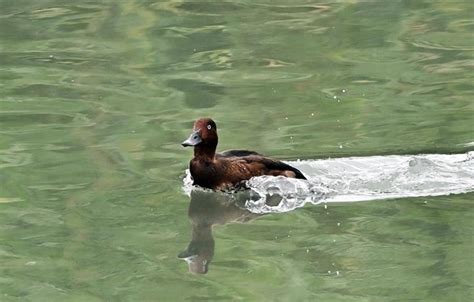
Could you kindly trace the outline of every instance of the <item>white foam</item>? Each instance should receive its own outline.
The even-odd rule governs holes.
[[[261,176],[250,179],[246,184],[253,192],[254,197],[246,202],[246,207],[253,212],[259,213],[278,212],[286,212],[302,206],[309,202],[315,204],[323,202],[350,202],[394,198],[434,196],[465,193],[474,191],[474,151],[462,154],[426,154],[420,155],[355,157],[319,160],[296,161],[287,163],[301,170],[309,181],[282,177]],[[189,192],[192,187],[189,172],[185,179],[185,191]],[[276,205],[268,200],[278,195],[279,201]]]

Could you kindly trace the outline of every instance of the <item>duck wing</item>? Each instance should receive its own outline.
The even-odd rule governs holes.
[[[244,150],[227,150],[220,153],[219,153],[216,155],[227,158],[228,157],[242,157],[254,155],[262,156],[262,155],[254,151]]]
[[[237,167],[244,170],[251,171],[263,171],[262,175],[271,175],[276,176],[280,175],[284,176],[307,180],[301,171],[292,166],[280,161],[271,159],[260,155],[250,155],[248,156],[240,157],[235,163]],[[292,172],[294,175],[293,177]]]

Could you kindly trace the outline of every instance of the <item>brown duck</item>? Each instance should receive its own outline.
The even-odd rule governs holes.
[[[297,169],[280,161],[271,159],[256,152],[245,150],[231,150],[220,153],[216,153],[216,148],[218,143],[218,139],[216,123],[211,118],[202,118],[195,121],[193,131],[188,139],[181,144],[185,147],[190,146],[194,147],[194,157],[190,162],[190,170],[194,185],[217,190],[224,190],[242,186],[244,182],[252,177],[264,175],[277,176],[282,176],[301,179],[306,179],[304,175]]]

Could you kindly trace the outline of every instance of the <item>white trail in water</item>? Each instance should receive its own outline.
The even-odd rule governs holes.
[[[284,212],[293,210],[309,202],[315,204],[326,202],[350,202],[394,198],[434,196],[465,193],[474,191],[474,151],[462,154],[427,154],[421,155],[354,157],[319,160],[310,160],[286,162],[302,171],[309,180],[303,180],[281,177],[262,176],[253,178],[247,183],[254,196],[246,202],[246,207],[251,211],[257,213]],[[276,195],[279,199],[276,205],[268,201]],[[185,187],[190,185],[190,177],[188,172],[185,182]]]

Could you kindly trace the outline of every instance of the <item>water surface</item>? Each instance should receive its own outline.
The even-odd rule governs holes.
[[[469,1],[290,1],[74,1],[0,1],[0,292],[2,301],[131,301],[218,300],[343,301],[424,300],[465,301],[473,299],[473,193],[310,205],[280,214],[253,215],[222,196],[204,197],[210,206],[197,214],[187,208],[203,199],[190,199],[183,191],[183,179],[191,153],[179,146],[198,116],[212,116],[218,124],[221,150],[246,147],[283,160],[426,154],[466,154],[474,148],[473,4]],[[177,257],[188,245],[201,213],[215,226],[212,235],[215,246],[207,275],[188,273],[188,265]]]

